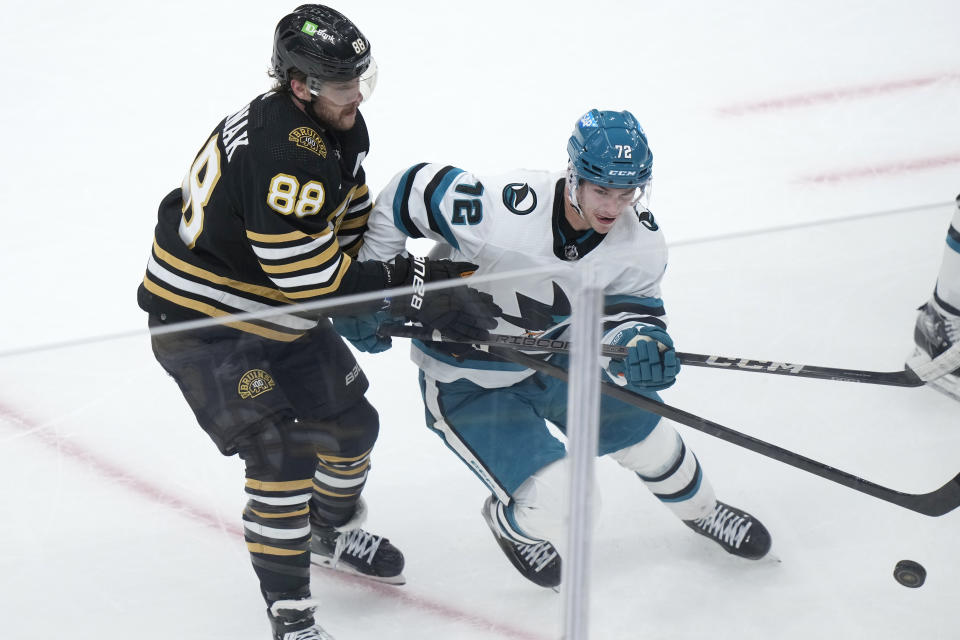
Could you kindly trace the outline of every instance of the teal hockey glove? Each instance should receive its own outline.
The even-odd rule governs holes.
[[[354,316],[343,316],[331,318],[335,329],[342,337],[348,340],[360,351],[371,353],[378,353],[388,349],[393,345],[390,336],[378,336],[377,331],[382,321],[389,320],[389,315],[382,312]]]
[[[609,344],[630,347],[629,352],[624,360],[612,360],[607,368],[608,373],[618,384],[636,388],[643,391],[656,391],[668,388],[673,385],[680,368],[680,364],[673,346],[673,341],[664,330],[654,326],[630,327],[617,333]]]

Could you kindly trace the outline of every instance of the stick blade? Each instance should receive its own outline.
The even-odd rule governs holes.
[[[912,495],[906,494],[897,503],[904,507],[925,515],[933,517],[938,517],[950,512],[960,506],[960,474],[957,475],[937,490],[929,493]]]

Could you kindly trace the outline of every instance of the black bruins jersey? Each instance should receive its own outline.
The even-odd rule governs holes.
[[[167,195],[160,204],[152,252],[137,298],[141,308],[171,321],[268,311],[338,293],[352,293],[381,286],[380,280],[361,277],[361,264],[353,261],[363,241],[363,234],[372,204],[361,165],[369,149],[368,131],[359,111],[352,130],[331,132],[298,108],[287,94],[270,92],[260,96],[219,124],[196,156],[180,188]],[[266,318],[231,322],[228,326],[274,340],[293,341],[318,324],[316,319],[281,312]]]

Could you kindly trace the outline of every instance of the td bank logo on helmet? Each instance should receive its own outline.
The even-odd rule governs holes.
[[[327,31],[321,29],[319,25],[306,19],[300,31],[312,37],[318,37],[331,44],[336,44],[337,40],[335,36]],[[356,49],[356,44],[354,44],[354,48]]]

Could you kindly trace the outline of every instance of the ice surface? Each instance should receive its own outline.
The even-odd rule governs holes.
[[[664,291],[673,334],[681,350],[863,369],[898,370],[910,346],[915,310],[932,289],[960,176],[960,4],[946,1],[897,2],[581,3],[366,2],[340,6],[370,36],[381,80],[365,112],[373,150],[365,165],[374,192],[397,170],[421,160],[448,162],[481,174],[515,167],[562,168],[571,123],[590,107],[632,109],[647,130],[656,160],[653,209],[673,246]],[[0,351],[142,329],[146,323],[133,298],[147,258],[157,203],[179,180],[216,121],[266,88],[272,27],[293,4],[238,2],[56,3],[22,6],[0,26],[2,66],[0,279],[4,295]],[[0,359],[0,576],[0,638],[267,638],[267,623],[240,531],[242,465],[217,455],[174,386],[152,359],[145,333]],[[933,519],[903,510],[681,427],[723,500],[758,514],[772,532],[777,561],[738,561],[691,533],[609,459],[597,462],[604,503],[593,556],[591,627],[593,638],[956,638],[960,572],[956,513]],[[360,357],[384,422],[365,496],[371,506],[370,529],[388,535],[408,556],[405,587],[374,586],[314,569],[314,592],[323,602],[319,620],[340,640],[373,638],[554,639],[562,636],[562,596],[527,584],[505,561],[478,514],[485,490],[424,426],[414,370],[403,344],[384,354]],[[687,368],[665,398],[670,403],[878,483],[909,492],[929,492],[960,471],[960,406],[928,389],[899,389]],[[922,589],[905,589],[891,578],[896,561],[919,560],[929,574]]]

